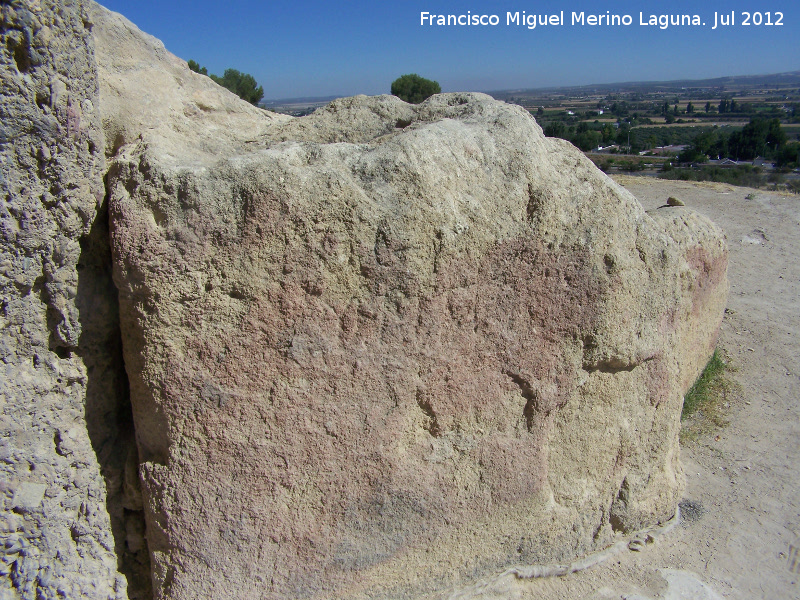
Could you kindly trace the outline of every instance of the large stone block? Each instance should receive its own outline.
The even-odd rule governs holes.
[[[274,126],[247,151],[184,167],[174,155],[163,161],[156,138],[125,147],[111,171],[112,243],[148,513],[148,540],[163,597],[408,597],[513,564],[570,559],[603,547],[622,533],[672,517],[682,489],[677,440],[682,394],[712,345],[725,297],[725,250],[721,234],[708,222],[682,209],[670,209],[673,219],[653,218],[571,146],[545,137],[524,110],[478,95],[448,94],[413,108],[389,97],[343,99],[305,119]],[[331,144],[324,141],[352,111],[385,114],[381,125]]]
[[[414,107],[389,96],[344,98],[301,120],[253,108],[198,74],[120,16],[84,2],[42,2],[0,6],[2,78],[0,160],[5,201],[0,242],[2,462],[0,489],[0,594],[23,597],[121,598],[149,595],[147,551],[157,598],[411,598],[464,583],[512,565],[570,560],[607,546],[620,536],[671,517],[682,489],[677,440],[682,396],[713,349],[727,294],[725,243],[722,233],[706,219],[677,206],[645,214],[635,199],[604,176],[571,145],[545,137],[529,113],[479,94],[442,94]],[[111,241],[137,449],[130,446],[126,383],[119,356],[118,307],[111,283],[104,199],[110,203]]]
[[[713,348],[727,293],[725,238],[711,222],[683,208],[668,208],[651,215],[566,141],[547,139],[528,112],[479,94],[441,94],[415,107],[390,96],[343,98],[307,117],[292,120],[253,109],[214,87],[118,16],[102,13],[96,32],[99,61],[106,133],[115,154],[108,178],[114,275],[119,290],[125,361],[130,382],[154,580],[158,598],[413,598],[515,565],[570,560],[602,548],[624,534],[671,518],[684,485],[677,448],[682,396]],[[142,104],[139,92],[155,85],[169,108]]]

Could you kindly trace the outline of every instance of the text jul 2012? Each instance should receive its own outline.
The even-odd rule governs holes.
[[[548,26],[555,27],[567,25],[576,26],[605,27],[629,26],[636,25],[666,29],[670,27],[688,27],[709,26],[713,29],[729,26],[783,26],[783,12],[740,12],[738,22],[736,12],[724,13],[714,12],[712,17],[706,21],[699,14],[646,14],[640,11],[638,21],[628,14],[602,13],[571,12],[569,21],[565,20],[565,11],[548,14],[530,14],[524,11],[506,12],[504,20],[497,14],[476,14],[468,11],[461,14],[438,14],[427,12],[420,12],[420,25],[425,26],[465,27],[497,26],[501,25],[527,28],[531,30]]]

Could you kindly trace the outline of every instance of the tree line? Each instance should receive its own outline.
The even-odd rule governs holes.
[[[263,87],[258,85],[255,79],[252,75],[230,68],[225,70],[222,77],[213,74],[209,74],[206,67],[201,67],[195,60],[189,60],[188,65],[189,69],[197,73],[210,77],[213,81],[234,93],[244,100],[252,104],[257,106],[263,97],[264,93]]]
[[[739,131],[731,131],[709,126],[698,132],[689,128],[645,127],[634,127],[624,122],[618,124],[581,122],[572,127],[561,121],[551,121],[544,126],[544,134],[549,137],[558,137],[568,140],[583,151],[591,151],[599,146],[615,144],[627,147],[628,152],[635,154],[645,149],[674,144],[689,144],[679,157],[680,162],[704,162],[710,159],[729,158],[736,160],[752,160],[759,156],[773,160],[780,166],[795,167],[799,165],[798,154],[800,144],[790,143],[779,119],[755,117]]]
[[[790,144],[778,118],[767,119],[753,118],[742,130],[729,133],[717,129],[701,133],[695,137],[690,146],[679,155],[680,162],[704,162],[710,158],[730,158],[736,160],[752,160],[758,157],[773,159],[780,166],[797,165],[799,144]]]

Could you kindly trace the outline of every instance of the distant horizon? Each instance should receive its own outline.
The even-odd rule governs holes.
[[[797,85],[800,89],[800,70],[778,72],[727,74],[717,75],[710,77],[696,78],[681,78],[666,80],[640,80],[581,83],[572,85],[548,86],[522,88],[517,86],[503,89],[479,90],[443,90],[443,92],[469,92],[489,94],[502,94],[536,92],[556,90],[565,90],[600,87],[648,85],[662,85],[676,83],[704,82],[719,79],[734,79],[768,77],[775,77],[787,75],[793,75],[798,77]],[[329,95],[322,96],[292,96],[276,98],[263,98],[261,104],[293,101],[319,101],[330,100],[349,96]],[[367,94],[374,95],[389,94],[388,90],[379,94]],[[353,96],[359,94],[349,94]]]
[[[611,0],[602,6],[588,0],[545,1],[529,6],[505,0],[478,0],[468,5],[454,0],[408,0],[402,3],[370,3],[360,0],[339,4],[316,0],[273,6],[251,0],[229,0],[223,9],[211,0],[177,0],[167,3],[150,0],[104,0],[101,4],[124,15],[143,31],[160,39],[169,51],[185,60],[193,59],[216,75],[231,67],[253,75],[264,88],[266,100],[387,94],[392,80],[408,72],[439,81],[443,91],[497,91],[589,86],[631,82],[695,80],[737,76],[732,73],[773,74],[799,71],[800,8],[785,0],[762,7],[737,0],[698,7],[695,1],[675,0],[667,8],[646,8],[631,0]],[[462,25],[437,25],[433,14],[460,17]],[[755,14],[753,8],[769,8]]]

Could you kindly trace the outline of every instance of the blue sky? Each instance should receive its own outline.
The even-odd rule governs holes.
[[[265,89],[265,99],[294,97],[388,93],[391,80],[410,71],[440,82],[443,91],[477,91],[630,81],[661,80],[800,71],[800,9],[796,0],[705,2],[678,0],[655,2],[651,0],[591,2],[585,0],[517,1],[476,0],[472,2],[400,0],[379,2],[317,0],[288,2],[217,0],[100,0],[103,5],[126,16],[141,29],[161,39],[170,51],[186,60],[193,59],[219,75],[229,66],[252,74]],[[420,26],[420,12],[436,14],[495,14],[501,19],[498,26]],[[564,25],[529,28],[506,24],[506,12],[547,15],[564,11]],[[651,14],[698,14],[706,26],[666,27],[639,25],[641,11],[646,22]],[[631,15],[631,26],[572,26],[569,19],[572,13]],[[712,29],[715,13],[735,14],[735,25]],[[761,25],[744,26],[744,11],[761,11]],[[782,12],[782,26],[766,26],[768,10],[774,23]]]

